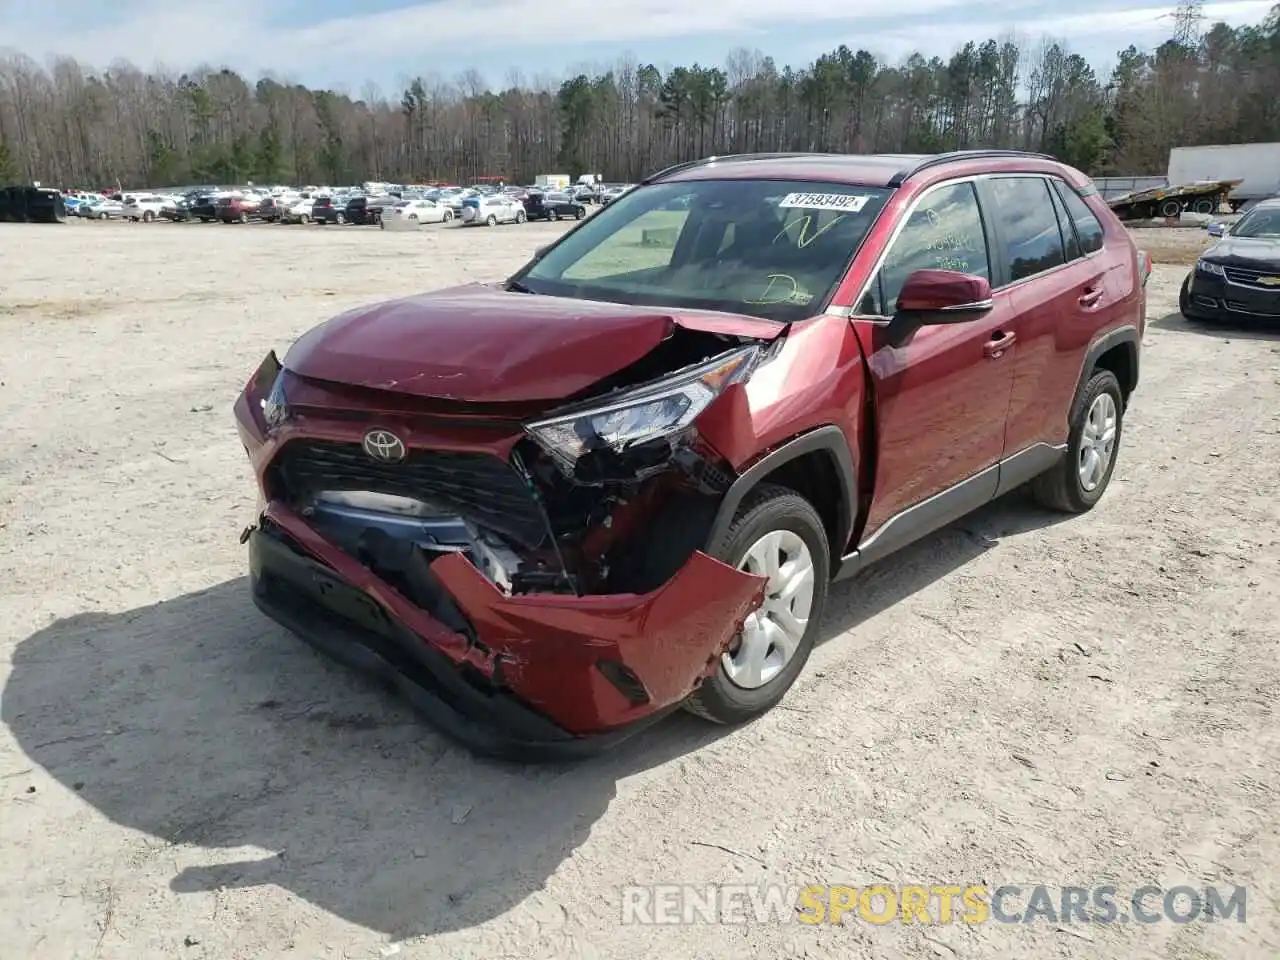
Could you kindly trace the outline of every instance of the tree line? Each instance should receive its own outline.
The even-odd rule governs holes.
[[[632,59],[555,82],[528,83],[513,73],[501,89],[490,89],[476,70],[450,80],[431,75],[412,78],[392,97],[370,84],[359,97],[264,77],[252,82],[231,69],[206,67],[185,73],[147,72],[121,61],[102,71],[62,57],[45,68],[20,53],[0,57],[0,183],[36,180],[66,188],[275,182],[342,184],[368,180],[465,182],[485,174],[529,183],[537,173],[601,173],[609,180],[632,181],[672,163],[714,154],[775,151],[930,152],[986,145],[1048,152],[1093,175],[1160,175],[1172,146],[1280,140],[1280,8],[1278,3],[1260,23],[1234,28],[1219,22],[1201,34],[1170,39],[1149,53],[1132,46],[1118,53],[1116,69],[1102,77],[1084,58],[1049,38],[1030,46],[1008,36],[967,43],[947,59],[913,54],[895,65],[842,45],[803,68],[781,66],[761,52],[736,49],[721,66],[681,65],[666,72]]]

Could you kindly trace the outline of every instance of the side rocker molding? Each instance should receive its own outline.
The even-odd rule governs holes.
[[[843,557],[833,579],[844,579],[973,511],[1057,465],[1066,452],[1066,446],[1037,443],[930,497],[903,510],[887,519],[852,552]]]
[[[855,517],[858,491],[854,462],[845,435],[839,427],[829,425],[817,428],[792,439],[771,451],[743,472],[732,484],[722,500],[712,525],[708,543],[718,542],[731,526],[743,500],[754,487],[769,474],[791,461],[811,453],[821,453],[829,456],[836,471],[842,494],[836,505],[837,542],[830,544],[833,560],[847,547]]]

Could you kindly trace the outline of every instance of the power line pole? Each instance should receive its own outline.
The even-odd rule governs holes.
[[[1181,0],[1171,17],[1174,22],[1174,41],[1185,48],[1193,50],[1198,48],[1201,38],[1202,23],[1204,18],[1203,7],[1203,0]]]

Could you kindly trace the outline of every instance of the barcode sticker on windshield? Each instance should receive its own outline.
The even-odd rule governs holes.
[[[798,208],[818,210],[829,210],[853,213],[859,212],[866,204],[870,198],[865,195],[855,195],[812,193],[789,193],[779,203],[779,208]]]

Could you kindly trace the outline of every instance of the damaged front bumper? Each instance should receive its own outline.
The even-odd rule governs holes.
[[[462,555],[445,556],[430,564],[429,574],[441,593],[440,602],[462,617],[462,630],[452,629],[385,583],[354,558],[325,541],[304,519],[278,503],[268,503],[248,540],[254,601],[264,613],[339,661],[379,677],[400,692],[426,719],[477,753],[526,759],[576,756],[615,744],[671,710],[709,673],[746,616],[760,604],[762,581],[696,551],[671,581],[649,594],[576,597],[558,594],[505,596]]]

